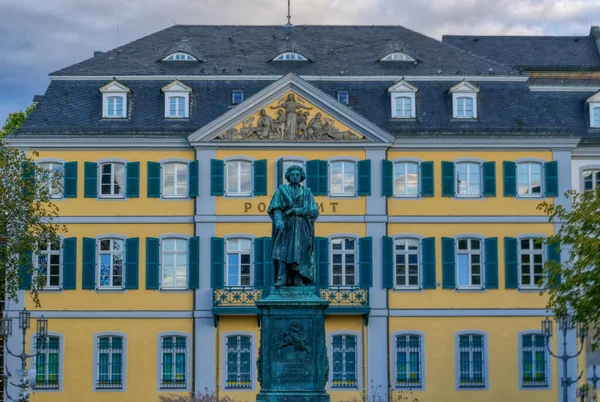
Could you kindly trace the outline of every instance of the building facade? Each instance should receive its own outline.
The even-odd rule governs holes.
[[[562,367],[545,351],[540,322],[549,314],[538,287],[544,262],[562,255],[535,241],[558,230],[536,207],[542,201],[566,205],[565,190],[597,186],[600,124],[600,82],[596,75],[569,92],[557,89],[554,81],[532,88],[532,72],[501,59],[438,41],[401,27],[313,26],[175,26],[51,74],[51,84],[30,118],[10,141],[22,149],[40,151],[36,163],[65,173],[64,188],[54,189],[61,222],[68,226],[60,244],[49,244],[34,251],[33,264],[48,278],[39,309],[31,304],[24,289],[18,302],[10,301],[9,310],[26,307],[49,319],[51,335],[46,342],[28,339],[29,349],[37,352],[35,401],[157,400],[160,395],[208,391],[245,401],[253,400],[261,387],[255,375],[260,331],[254,301],[268,293],[273,282],[268,202],[290,165],[301,165],[321,211],[315,227],[318,294],[331,302],[326,321],[329,368],[328,390],[333,401],[408,396],[424,401],[503,400],[560,401]],[[586,364],[583,356],[569,365],[571,376]],[[570,351],[577,347],[572,333],[567,340]],[[551,339],[554,350],[563,340],[557,335]],[[593,30],[588,40],[596,44]]]

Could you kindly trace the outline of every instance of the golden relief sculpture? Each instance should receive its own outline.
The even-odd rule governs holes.
[[[313,110],[314,108],[307,105],[305,100],[293,93],[288,93],[287,95],[279,99],[275,105],[270,105],[268,109],[261,109],[258,116],[253,116],[243,120],[240,127],[233,127],[215,139],[220,140],[267,140],[304,141],[351,140],[365,140],[363,136],[346,129],[339,129],[332,118],[324,117],[322,112]],[[276,111],[276,117],[271,117],[266,110]],[[256,126],[254,123],[257,118]]]

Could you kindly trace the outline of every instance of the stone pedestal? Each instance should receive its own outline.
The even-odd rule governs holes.
[[[261,390],[257,397],[257,402],[329,402],[330,398],[325,389],[328,373],[325,327],[325,310],[330,303],[318,297],[314,285],[303,287],[284,287],[272,290],[269,296],[255,303],[260,310],[261,334],[258,368],[258,379],[261,385]]]

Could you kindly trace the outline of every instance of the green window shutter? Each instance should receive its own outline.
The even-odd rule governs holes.
[[[322,195],[328,195],[328,188],[329,184],[328,177],[328,165],[327,161],[319,161],[319,175],[318,179],[319,185],[319,193]]]
[[[83,238],[82,259],[82,289],[87,290],[94,290],[96,281],[96,240],[92,238]]]
[[[211,162],[211,196],[222,196],[224,193],[224,162],[220,160],[212,159]]]
[[[394,182],[393,171],[394,167],[392,162],[387,160],[382,160],[382,196],[390,197],[393,196],[393,180]]]
[[[519,284],[518,271],[518,243],[516,238],[504,237],[505,259],[505,289],[517,289]]]
[[[318,160],[312,160],[306,162],[306,187],[310,189],[315,196],[323,196],[327,195],[328,191],[328,170],[326,161]]]
[[[140,162],[128,162],[126,168],[126,196],[129,198],[139,198],[140,176]]]
[[[63,240],[62,271],[62,286],[64,290],[76,290],[76,252],[77,254],[76,245],[76,237],[66,238]]]
[[[442,164],[442,197],[453,197],[455,194],[455,171],[453,162],[449,162],[443,161]]]
[[[362,160],[357,163],[358,181],[358,189],[357,194],[360,196],[371,196],[371,160]]]
[[[424,238],[421,242],[421,255],[422,267],[423,289],[436,289],[436,267],[435,244],[435,240],[434,236],[429,238]]]
[[[432,161],[427,161],[420,164],[421,197],[434,197],[434,165]]]
[[[483,190],[482,195],[485,197],[496,197],[496,175],[495,162],[485,162],[482,164],[483,176]]]
[[[35,194],[35,183],[36,167],[33,162],[26,161],[22,163],[22,177],[23,189],[22,189],[24,197],[29,197]]]
[[[25,251],[19,259],[19,290],[27,290],[31,288],[32,284],[32,274],[33,268],[32,255],[32,251]]]
[[[199,281],[200,271],[199,267],[200,251],[200,240],[198,236],[196,236],[189,239],[188,242],[189,253],[188,260],[188,289],[199,289]]]
[[[63,192],[65,198],[77,198],[77,186],[78,162],[66,162],[64,165],[64,175],[63,179],[64,181],[63,185],[64,187]]]
[[[199,193],[199,164],[197,160],[193,160],[195,161],[190,162],[188,166],[189,173],[188,176],[189,183],[188,186],[189,197],[198,197]]]
[[[139,238],[128,238],[125,242],[126,266],[125,289],[136,290],[138,289],[139,275]]]
[[[264,283],[263,296],[264,297],[268,296],[270,289],[274,283],[274,270],[272,254],[272,241],[271,237],[262,237],[263,245],[263,279]]]
[[[146,237],[146,290],[155,290],[159,289],[160,251],[160,242],[158,238]]]
[[[264,285],[264,242],[262,238],[255,238],[254,241],[254,253],[253,257],[254,261],[254,288],[262,288]]]
[[[370,237],[359,238],[359,276],[360,274],[359,282],[360,288],[365,289],[372,287],[372,260],[372,238]]]
[[[97,171],[98,167],[96,162],[84,162],[84,198],[97,198]]]
[[[383,240],[382,248],[383,256],[383,289],[393,289],[394,285],[395,270],[394,267],[394,243],[392,238],[384,235]]]
[[[253,167],[254,194],[256,196],[262,196],[267,195],[267,160],[258,160],[254,162]]]
[[[284,160],[285,159],[281,158],[277,160],[276,165],[276,179],[277,189],[280,185],[284,184],[284,175],[283,166]]]
[[[498,289],[498,240],[495,236],[494,238],[486,238],[484,242],[485,264],[485,287],[488,289]]]
[[[455,252],[455,240],[452,238],[442,238],[442,287],[445,289],[455,289],[456,285],[455,270],[456,261]]]
[[[213,289],[219,289],[223,288],[224,284],[225,256],[225,246],[223,238],[211,237],[211,285]]]
[[[551,261],[555,264],[561,264],[561,253],[559,247],[554,245],[547,245],[546,247],[547,257],[547,261]],[[555,287],[561,283],[561,276],[557,273],[552,273],[549,278],[549,284],[553,287]]]
[[[545,195],[548,197],[558,197],[559,193],[558,188],[558,168],[557,161],[551,161],[544,164]]]
[[[160,163],[156,162],[152,162],[148,161],[147,164],[147,198],[160,198],[161,192],[160,183],[161,185],[161,167]]]
[[[315,237],[315,258],[317,265],[317,280],[318,288],[325,289],[329,287],[329,245],[328,238],[320,237]]]
[[[516,165],[515,162],[507,161],[503,161],[503,185],[504,189],[503,191],[504,197],[515,197],[517,194],[516,169]]]

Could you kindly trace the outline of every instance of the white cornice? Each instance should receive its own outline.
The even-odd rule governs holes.
[[[455,137],[441,138],[400,138],[395,141],[391,148],[441,148],[446,149],[450,148],[471,149],[490,149],[488,148],[501,149],[575,149],[581,138],[550,138],[541,136],[533,138],[527,138],[516,136],[507,137],[503,138],[459,138]]]
[[[600,91],[600,86],[589,86],[585,87],[581,86],[552,86],[530,85],[530,90],[534,92],[593,92]]]
[[[153,148],[160,149],[193,149],[186,137],[167,137],[163,138],[149,137],[104,137],[100,136],[92,137],[79,137],[75,136],[65,137],[53,137],[50,135],[42,136],[26,136],[8,137],[3,139],[13,147],[21,149],[46,149],[50,148],[63,149],[99,149],[116,148],[149,149]]]
[[[580,147],[573,150],[572,155],[573,158],[600,158],[600,147]]]

